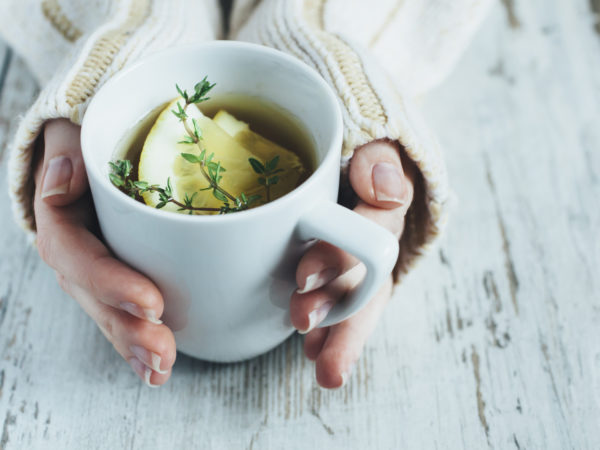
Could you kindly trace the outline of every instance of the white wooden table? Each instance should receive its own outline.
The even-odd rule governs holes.
[[[422,102],[426,116],[445,146],[451,179],[458,200],[442,246],[410,275],[389,307],[346,388],[332,392],[321,390],[314,381],[313,364],[303,357],[300,338],[296,335],[271,353],[245,363],[218,366],[179,355],[170,383],[157,391],[144,387],[75,302],[61,292],[50,269],[43,264],[11,220],[8,197],[0,194],[0,449],[183,448],[328,448],[512,448],[567,449],[600,448],[600,63],[600,26],[594,29],[593,5],[600,8],[595,0],[513,1],[499,1],[451,78]],[[16,124],[15,117],[24,111],[35,95],[36,86],[20,59],[4,57],[5,78],[0,107],[0,186],[6,191],[6,143]],[[8,50],[0,44],[0,60]]]

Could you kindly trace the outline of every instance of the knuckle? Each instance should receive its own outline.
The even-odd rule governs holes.
[[[83,272],[83,283],[89,291],[95,294],[98,292],[96,280],[95,282],[95,272],[90,270],[88,270]]]
[[[62,290],[70,294],[70,284],[64,275],[58,272],[56,272],[56,278],[59,285]]]
[[[349,253],[338,247],[327,242],[322,241],[313,247],[312,252],[309,257],[311,262],[319,262],[327,268],[333,269],[337,268],[342,271],[344,271],[358,263],[358,259]]]
[[[116,316],[113,312],[107,309],[99,314],[96,322],[98,326],[109,342],[115,345]]]
[[[175,353],[174,348],[170,339],[162,339],[156,346],[156,350],[158,354],[162,357],[166,364],[171,365],[174,363],[175,357]]]
[[[305,257],[304,262],[313,262],[316,260],[321,260],[333,254],[337,254],[340,250],[339,248],[325,241],[318,241],[312,248],[308,250]]]
[[[153,284],[149,282],[144,278],[128,275],[128,281],[121,291],[124,297],[135,303],[139,303],[142,298],[144,301],[144,307],[150,308],[156,310],[161,310],[163,306],[163,298]]]

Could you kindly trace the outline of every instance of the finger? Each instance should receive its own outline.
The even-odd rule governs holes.
[[[401,160],[400,145],[396,142],[385,140],[377,140],[356,149],[351,161],[349,177],[352,188],[363,201],[373,206],[389,209],[408,206],[412,197],[412,190],[411,173],[405,173]]]
[[[372,206],[365,202],[359,201],[354,211],[362,216],[371,220],[389,231],[399,239],[404,229],[404,221],[407,210],[407,208],[403,206],[395,209],[384,209],[374,206]],[[410,198],[412,201],[412,190]]]
[[[81,151],[80,138],[80,127],[64,119],[57,119],[48,122],[44,129],[44,153],[41,184],[42,188],[42,198],[49,204],[57,206],[70,204],[81,196],[88,188],[87,178]]]
[[[313,291],[303,294],[297,292],[292,295],[290,302],[290,316],[293,326],[302,334],[308,333],[317,327],[325,318],[334,305],[349,291],[355,287],[363,278],[366,270],[363,264],[358,264],[353,268],[329,283],[322,287]]]
[[[299,288],[292,296],[290,303],[290,314],[291,322],[301,334],[308,333],[321,323],[331,309],[344,295],[346,291],[329,286],[337,277],[349,275],[352,270],[364,267],[357,258],[339,248],[325,242],[319,242],[302,257],[297,268],[296,277]],[[371,206],[361,201],[356,207],[354,211],[370,219],[391,231],[398,239],[401,235],[404,227],[404,208],[399,208],[388,210]]]
[[[299,262],[296,273],[296,282],[299,287],[298,293],[303,294],[313,291],[325,285],[338,276],[353,268],[360,262],[357,258],[341,249],[326,242],[322,241],[316,244],[305,253]],[[406,213],[406,208],[402,207],[390,210],[372,206],[361,201],[353,210],[359,214],[386,228],[398,238],[401,236],[404,226],[404,217]]]
[[[290,300],[290,319],[293,326],[297,329],[300,334],[310,333],[324,320],[331,309],[338,302],[363,279],[366,270],[363,264],[358,263],[337,278],[320,287],[305,293],[297,291],[293,294]],[[368,213],[377,214],[389,214],[396,210],[384,210],[366,205],[364,207],[374,211],[367,211]],[[404,224],[404,217],[394,221],[395,224]]]
[[[43,260],[58,272],[67,276],[69,281],[80,286],[94,297],[107,305],[127,312],[137,317],[156,323],[161,323],[158,319],[163,313],[164,304],[159,290],[150,280],[114,258],[100,240],[85,228],[79,220],[80,212],[77,204],[66,207],[54,207],[42,201],[38,190],[34,201],[37,229],[37,246]]]
[[[326,339],[316,360],[316,377],[319,384],[325,388],[337,388],[342,386],[347,380],[356,362],[359,358],[367,339],[374,329],[381,314],[390,297],[392,283],[390,278],[365,308],[355,315],[341,323],[330,327]]]
[[[154,387],[165,383],[170,376],[172,367],[176,358],[175,340],[171,331],[167,326],[150,323],[103,304],[91,296],[89,292],[72,283],[58,273],[57,277],[62,288],[78,302],[84,310],[96,323],[107,339],[111,342],[118,353],[130,364],[132,368],[148,386]]]
[[[352,255],[335,246],[323,241],[320,241],[307,251],[301,259],[298,265],[296,273],[296,282],[299,287],[298,293],[303,294],[317,289],[323,286],[341,274],[346,272],[359,263],[359,260]]]
[[[307,358],[313,361],[316,359],[321,351],[328,334],[330,327],[326,327],[322,328],[318,328],[311,331],[306,335],[304,342],[304,351]]]

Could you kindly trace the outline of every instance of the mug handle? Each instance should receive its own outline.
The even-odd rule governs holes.
[[[320,239],[340,248],[358,258],[367,268],[366,274],[362,282],[346,295],[344,299],[333,307],[319,327],[327,327],[341,322],[349,318],[363,308],[377,292],[390,274],[397,260],[399,249],[398,239],[386,229],[350,210],[332,201],[323,201],[302,215],[299,221],[297,230],[299,238],[303,240]]]

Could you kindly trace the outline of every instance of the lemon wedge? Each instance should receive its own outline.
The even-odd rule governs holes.
[[[224,110],[220,110],[214,117],[214,122],[224,130],[240,144],[254,154],[256,158],[262,161],[268,161],[272,159],[276,156],[280,156],[278,167],[283,170],[280,174],[278,183],[271,187],[271,195],[272,199],[278,198],[293,190],[298,184],[305,171],[304,166],[297,154],[284,148],[251,130],[248,124],[236,118]]]
[[[196,145],[181,143],[187,135],[182,123],[170,112],[177,109],[177,102],[182,100],[177,98],[161,112],[149,133],[144,144],[139,163],[138,179],[165,187],[170,178],[174,198],[182,203],[186,192],[190,197],[196,192],[192,205],[196,207],[220,207],[223,203],[214,197],[211,190],[200,191],[210,185],[201,173],[198,164],[191,163],[182,158],[180,153],[190,153],[199,155],[200,151]],[[259,193],[264,188],[257,184],[257,176],[251,169],[248,159],[255,156],[232,138],[209,118],[203,115],[195,105],[190,105],[187,110],[189,123],[193,117],[202,133],[202,143],[208,154],[214,153],[213,161],[218,162],[226,169],[220,184],[225,190],[235,196],[244,193],[248,196]],[[159,201],[158,193],[144,193],[145,204],[155,207]],[[177,211],[178,206],[169,202],[163,209]]]
[[[271,199],[277,198],[294,189],[305,169],[297,155],[251,131],[249,126],[224,111],[219,112],[213,120],[206,116],[194,105],[187,107],[188,123],[194,118],[202,135],[202,144],[208,155],[215,153],[211,161],[220,162],[224,169],[220,185],[224,190],[237,197],[243,193],[247,196],[262,195],[262,200],[258,204],[265,203],[265,187],[258,183],[258,174],[254,172],[248,158],[254,158],[264,164],[278,154],[280,158],[278,166],[281,170],[278,183],[271,187]],[[171,111],[177,109],[177,102],[184,102],[180,97],[173,101],[161,112],[146,139],[139,159],[138,179],[165,187],[170,179],[174,199],[183,203],[186,194],[193,197],[192,206],[218,208],[224,203],[213,196],[212,189],[203,190],[210,186],[202,174],[198,163],[191,163],[182,157],[181,153],[201,154],[197,145],[182,143],[187,135],[184,126]],[[143,194],[145,203],[154,207],[159,203],[159,193],[147,192]],[[163,209],[178,212],[178,206],[172,203],[168,203]]]

